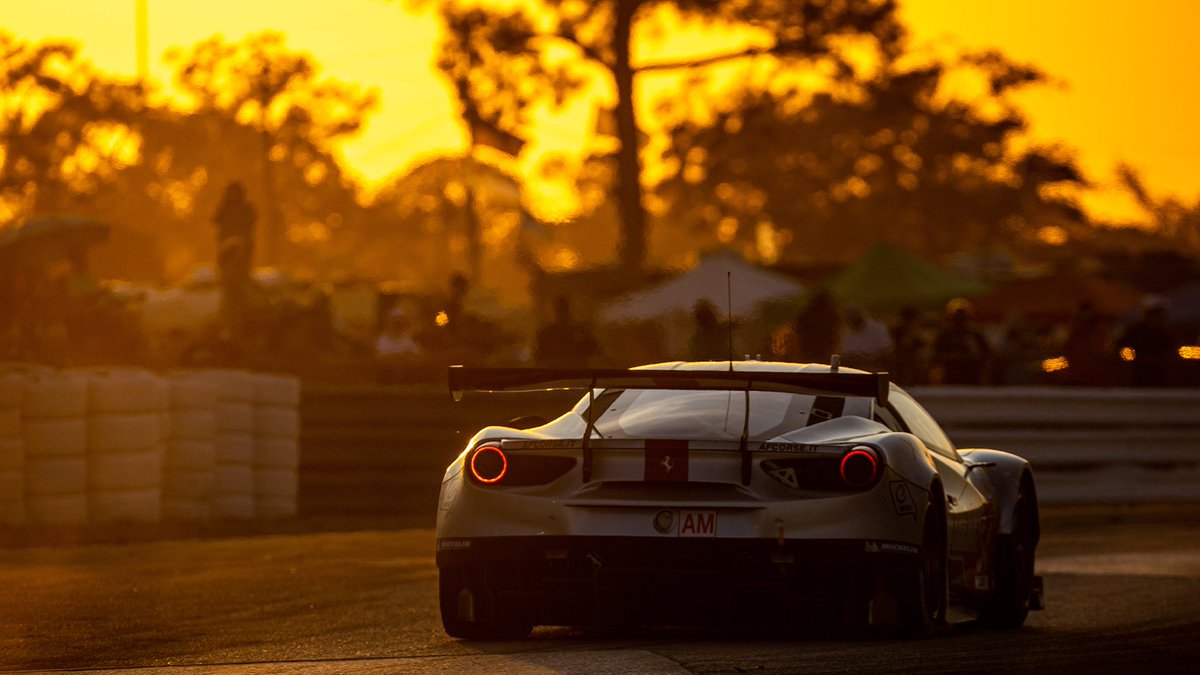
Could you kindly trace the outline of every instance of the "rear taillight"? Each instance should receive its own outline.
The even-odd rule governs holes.
[[[528,487],[548,484],[566,474],[577,465],[577,460],[571,457],[518,450],[514,452],[506,452],[497,441],[489,441],[473,449],[467,459],[470,480],[477,484],[498,487]]]
[[[844,455],[840,463],[839,470],[840,477],[847,486],[854,488],[862,488],[871,485],[878,476],[879,468],[879,461],[874,449],[866,446],[858,446],[853,448]]]
[[[482,445],[474,450],[471,455],[469,463],[472,476],[478,481],[485,484],[491,484],[496,483],[503,479],[508,470],[508,458],[498,445]]]
[[[786,487],[796,490],[809,490],[839,492],[852,492],[868,490],[878,483],[884,468],[883,457],[877,449],[864,445],[858,445],[839,451],[829,448],[831,452],[790,457],[780,456],[762,461],[761,467],[771,477]]]

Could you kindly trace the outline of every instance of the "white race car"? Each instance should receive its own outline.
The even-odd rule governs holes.
[[[1039,531],[1035,485],[1029,462],[1002,451],[956,449],[937,423],[913,398],[882,375],[821,365],[763,362],[672,362],[625,370],[565,370],[450,367],[451,393],[578,388],[587,392],[572,409],[551,422],[525,420],[479,430],[445,473],[436,516],[441,620],[448,635],[469,639],[524,638],[537,624],[588,627],[669,626],[765,627],[838,625],[852,631],[877,623],[898,626],[907,634],[921,637],[947,622],[974,619],[1003,628],[1021,626],[1029,610],[1042,608],[1041,579],[1033,574]]]

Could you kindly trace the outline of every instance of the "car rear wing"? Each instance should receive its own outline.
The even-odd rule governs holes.
[[[886,405],[889,391],[888,373],[861,373],[847,372],[807,373],[749,370],[711,371],[698,370],[498,368],[456,366],[449,367],[449,389],[453,398],[459,401],[465,391],[504,392],[566,390],[627,389],[770,391],[820,395],[873,397],[881,405]]]
[[[449,368],[449,389],[454,400],[460,400],[464,391],[497,392],[566,390],[587,390],[591,410],[597,389],[716,390],[745,392],[745,410],[743,428],[738,448],[742,456],[741,476],[743,485],[749,485],[751,478],[751,452],[749,443],[750,391],[768,391],[809,394],[819,396],[840,396],[873,397],[881,406],[886,405],[889,386],[887,373],[806,373],[748,370],[666,370],[649,368],[633,369],[562,369],[469,367],[456,365]],[[583,457],[582,470],[584,483],[591,480],[594,442],[592,436],[595,420],[589,413],[580,443]]]

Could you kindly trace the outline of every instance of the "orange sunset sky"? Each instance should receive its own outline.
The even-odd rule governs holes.
[[[900,0],[900,10],[916,47],[929,49],[998,47],[1010,57],[1038,65],[1060,82],[1021,94],[1018,100],[1031,119],[1033,142],[1060,142],[1075,149],[1095,186],[1084,202],[1094,214],[1119,220],[1139,218],[1138,210],[1116,190],[1113,168],[1121,160],[1139,169],[1156,195],[1177,195],[1190,204],[1200,197],[1200,85],[1197,80],[1200,2],[1173,0]],[[216,33],[233,42],[267,29],[285,33],[290,49],[312,53],[329,76],[379,90],[381,103],[362,134],[341,147],[347,163],[370,186],[432,154],[462,149],[465,137],[451,93],[432,66],[437,39],[437,21],[429,10],[414,16],[404,3],[379,0],[291,0],[282,3],[259,0],[148,0],[150,77],[164,83],[170,75],[160,56],[168,47],[191,45]],[[137,70],[135,18],[136,0],[0,0],[0,29],[30,42],[63,37],[81,43],[82,56],[113,75],[134,77]],[[543,120],[534,132],[532,156],[545,149],[578,150],[590,125],[584,105],[555,118]]]

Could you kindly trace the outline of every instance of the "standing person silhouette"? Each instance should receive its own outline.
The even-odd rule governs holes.
[[[715,307],[705,299],[696,302],[693,308],[693,315],[695,326],[688,344],[689,358],[696,361],[711,360],[724,360],[729,358],[728,325],[723,323],[719,318]]]
[[[1162,298],[1151,296],[1144,301],[1140,318],[1125,329],[1119,337],[1115,346],[1122,359],[1131,362],[1132,385],[1142,387],[1161,387],[1170,384],[1170,368],[1172,360],[1178,349],[1178,345],[1167,323],[1167,306]]]
[[[822,290],[818,292],[795,318],[793,326],[798,342],[798,362],[829,363],[832,355],[839,352],[842,335],[842,320],[833,298],[827,291]]]
[[[553,314],[551,320],[540,327],[536,333],[534,349],[534,358],[539,366],[554,368],[583,367],[591,366],[601,357],[601,350],[589,327],[572,319],[569,301],[565,296],[557,296],[553,302]]]
[[[232,181],[226,188],[213,218],[217,231],[217,269],[220,294],[220,314],[223,332],[228,339],[237,341],[245,337],[247,312],[254,247],[254,225],[257,218],[256,210],[246,197],[244,189],[240,182]]]
[[[940,377],[931,378],[943,384],[956,385],[974,385],[983,383],[985,370],[992,355],[992,350],[984,335],[973,325],[971,304],[965,300],[955,299],[948,303],[945,323],[935,338],[932,359],[934,370]]]

